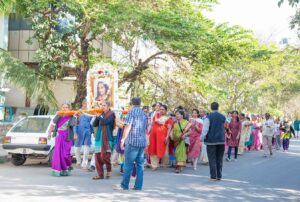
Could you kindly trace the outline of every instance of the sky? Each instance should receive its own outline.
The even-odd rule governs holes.
[[[295,12],[295,8],[290,7],[286,2],[280,7],[277,6],[278,0],[219,0],[219,5],[215,6],[212,12],[206,14],[208,17],[214,19],[217,23],[228,22],[233,25],[240,25],[247,29],[251,29],[259,39],[265,42],[280,42],[284,38],[290,38],[290,42],[294,43],[298,40],[295,31],[289,28],[289,22],[291,17]]]

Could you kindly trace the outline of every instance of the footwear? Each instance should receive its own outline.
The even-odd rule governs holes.
[[[75,169],[71,166],[69,166],[68,169],[68,171],[71,171]]]
[[[225,159],[228,163],[230,160],[227,156]]]
[[[266,159],[267,155],[265,153],[263,157],[265,157]]]
[[[158,169],[153,167],[151,169],[152,171],[156,171]]]
[[[274,153],[270,152],[270,156],[274,155],[272,154]]]
[[[96,180],[104,179],[104,177],[102,176],[96,176],[91,179]]]
[[[104,178],[109,179],[110,178],[112,173],[111,172],[107,172],[106,177]]]
[[[237,161],[237,158],[235,158],[234,161]]]
[[[134,187],[130,188],[130,190],[138,191],[142,191],[142,189],[138,189]]]
[[[59,172],[52,170],[51,175],[55,177],[60,177],[61,176]]]
[[[210,178],[209,181],[214,182],[216,182],[218,180],[214,178]]]
[[[124,189],[121,185],[115,185],[113,189],[119,191],[123,191],[128,189]]]
[[[69,172],[67,171],[61,171],[60,174],[60,176],[69,176]]]
[[[179,174],[181,172],[179,171],[181,170],[177,169],[176,168],[175,173]]]
[[[90,166],[90,168],[88,168],[88,171],[91,172],[95,171],[95,167],[94,166]]]
[[[217,181],[221,181],[222,179],[221,178],[217,178]]]

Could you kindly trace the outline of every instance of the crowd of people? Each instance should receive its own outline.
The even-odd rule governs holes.
[[[211,112],[195,109],[190,112],[182,106],[178,106],[174,110],[170,110],[167,106],[159,102],[152,105],[152,110],[147,106],[141,107],[141,98],[133,98],[127,110],[119,116],[110,109],[110,103],[106,101],[102,102],[103,113],[94,116],[87,114],[82,114],[78,116],[56,116],[49,131],[49,137],[56,136],[54,153],[52,159],[52,176],[66,176],[73,170],[70,151],[73,145],[75,149],[76,159],[76,168],[87,169],[91,171],[96,170],[97,175],[92,180],[97,180],[112,177],[112,166],[120,166],[120,172],[123,176],[122,182],[114,189],[129,189],[130,178],[136,178],[133,189],[141,190],[143,185],[143,176],[144,168],[149,168],[155,171],[159,168],[173,167],[175,173],[180,173],[187,168],[187,164],[192,164],[192,169],[197,170],[198,161],[210,167],[210,180],[215,181],[222,179],[222,170],[224,155],[226,161],[236,161],[239,155],[255,150],[264,150],[264,157],[273,156],[273,149],[288,151],[290,138],[299,136],[299,126],[300,122],[298,118],[292,123],[287,119],[274,118],[268,113],[261,115],[246,114],[233,111],[224,115],[218,112],[219,104],[215,102],[211,104]],[[95,138],[95,149],[90,165],[88,161],[89,152],[92,143],[92,134]],[[70,110],[70,104],[64,104],[61,110]],[[82,101],[82,109],[87,109],[86,101]],[[80,156],[83,149],[83,158]],[[104,172],[104,164],[106,169]]]

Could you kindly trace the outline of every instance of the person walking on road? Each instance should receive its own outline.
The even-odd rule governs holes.
[[[273,120],[271,118],[270,120],[270,115],[271,114],[267,113],[265,115],[265,120],[262,125],[262,129],[263,143],[264,157],[268,157],[267,156],[269,152],[270,156],[273,154],[272,151],[272,139],[275,133],[275,125]]]
[[[146,130],[148,126],[148,118],[140,107],[141,103],[141,98],[135,97],[131,99],[131,104],[133,107],[128,114],[124,122],[125,126],[124,131],[121,142],[121,148],[124,149],[124,172],[121,184],[115,186],[114,189],[117,190],[128,190],[129,188],[130,177],[131,175],[134,163],[135,161],[137,168],[137,174],[134,187],[132,188],[135,190],[142,190],[143,185],[144,165],[144,150],[147,144],[146,135]]]
[[[200,160],[203,164],[208,165],[207,149],[206,145],[202,143],[201,144]],[[203,124],[201,133],[202,135],[204,125],[204,121],[207,117],[207,114],[205,110],[201,110],[200,112],[200,116]],[[200,138],[201,140],[201,136],[200,134]]]
[[[295,136],[297,139],[300,135],[300,121],[298,116],[296,116],[294,123],[293,121],[293,127],[295,132]]]
[[[230,161],[232,148],[234,148],[234,158],[235,162],[237,160],[238,148],[241,134],[241,130],[242,126],[240,119],[239,121],[238,113],[237,111],[233,111],[232,114],[232,119],[230,123],[229,124],[229,134],[228,143],[227,141],[229,148],[228,146],[228,150],[227,155],[229,156],[225,159],[228,161]]]
[[[167,114],[167,106],[165,105],[161,105],[160,110],[160,117],[154,122],[155,133],[151,133],[150,138],[150,143],[148,148],[148,152],[150,156],[152,170],[156,170],[159,166],[159,162],[162,161],[163,168],[168,166],[169,159],[168,150],[168,143],[170,135],[170,132],[172,128],[172,120]]]
[[[105,100],[102,104],[103,113],[102,114],[98,114],[93,124],[94,127],[98,127],[97,132],[95,138],[95,158],[96,168],[98,175],[92,178],[95,180],[104,179],[104,173],[103,166],[105,165],[107,170],[106,177],[108,179],[110,178],[112,173],[111,156],[113,140],[113,130],[115,126],[115,114],[114,112],[110,110],[110,102]]]
[[[74,138],[75,142],[74,143],[76,159],[76,168],[82,168],[87,169],[88,167],[88,157],[91,144],[91,137],[93,132],[93,128],[91,124],[92,116],[90,115],[85,114],[81,114],[78,118],[78,122],[75,128],[75,133]],[[86,110],[87,108],[87,101],[83,99],[82,106],[81,110]],[[83,146],[83,159],[81,159],[81,149]]]
[[[189,131],[187,131],[187,129],[188,121],[184,119],[184,111],[182,110],[180,110],[176,112],[176,116],[177,122],[174,124],[172,136],[172,140],[174,141],[175,153],[174,152],[176,164],[175,172],[178,173],[182,172],[184,167],[186,166],[187,154],[185,138],[186,137],[189,135]]]
[[[238,150],[238,154],[241,155],[244,153],[245,147],[246,138],[248,137],[251,132],[251,127],[250,127],[252,124],[247,118],[245,115],[245,114],[242,113],[241,116],[241,123],[242,121],[241,128],[241,134],[239,142]]]
[[[48,138],[50,141],[51,137],[51,133],[53,133],[53,137],[57,137],[55,139],[55,145],[53,153],[52,162],[52,176],[57,176],[55,177],[63,176],[67,176],[69,175],[71,170],[73,170],[71,158],[71,148],[73,143],[74,137],[74,128],[76,123],[76,119],[74,116],[70,116],[68,115],[64,116],[56,115],[53,120],[53,124],[51,124],[51,125],[48,132]],[[64,103],[66,104],[63,104],[61,109],[62,111],[66,111],[70,110],[70,106],[68,103]]]
[[[193,169],[196,170],[197,170],[197,162],[200,155],[201,147],[201,143],[200,138],[202,131],[203,126],[203,122],[202,119],[199,118],[199,110],[197,109],[193,109],[192,114],[192,118],[190,118],[189,123],[189,124],[191,127],[190,139],[190,143],[188,153],[188,159],[189,157],[192,161]]]
[[[222,178],[222,174],[223,158],[225,147],[225,135],[224,137],[225,132],[224,123],[225,125],[226,118],[225,116],[218,112],[219,106],[218,102],[213,102],[211,105],[211,109],[212,111],[204,121],[204,126],[203,131],[201,136],[201,140],[207,145],[207,151],[209,163],[210,171],[210,180],[212,181],[221,180]]]

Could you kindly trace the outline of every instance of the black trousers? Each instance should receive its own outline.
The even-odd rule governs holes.
[[[210,171],[210,175],[211,179],[221,179],[222,177],[223,155],[224,156],[225,145],[207,145],[207,152],[209,163]]]

